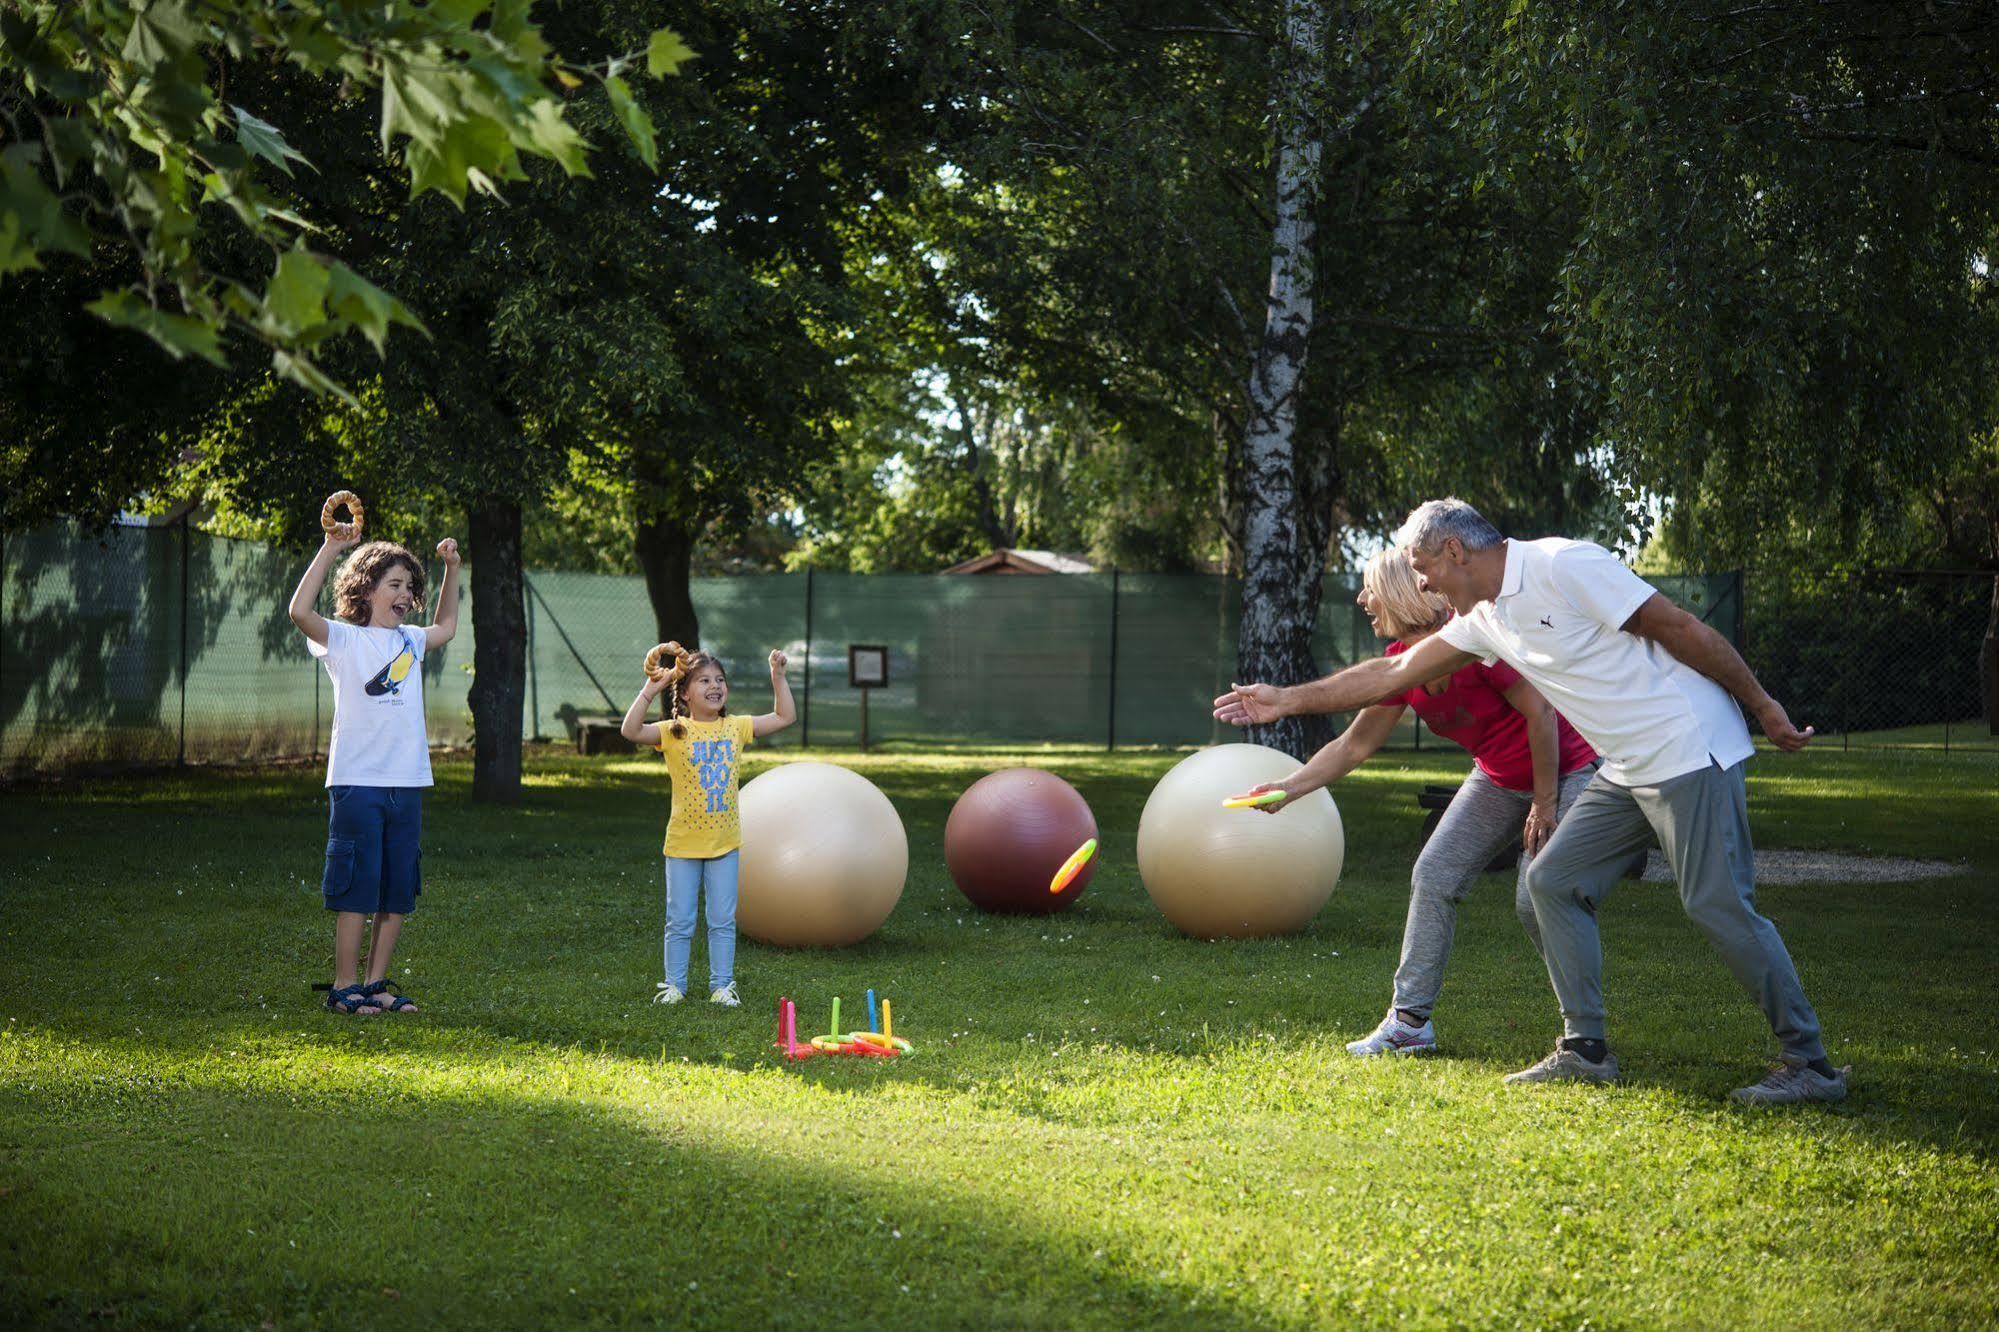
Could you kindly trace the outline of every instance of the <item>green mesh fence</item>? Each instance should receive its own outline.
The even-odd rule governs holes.
[[[1983,751],[1999,757],[1999,739],[1984,722],[1976,665],[1981,644],[1994,616],[1994,576],[1896,572],[1841,575],[1755,573],[1746,578],[1748,611],[1743,640],[1744,655],[1767,689],[1786,705],[1796,724],[1817,726],[1829,743],[1848,748],[1896,747]]]
[[[171,763],[181,754],[181,663],[185,655],[187,547],[179,531],[120,529],[89,541],[60,530],[5,537],[0,594],[5,598],[0,636],[0,759],[9,770],[27,767],[57,769],[96,762]]]
[[[216,539],[180,528],[119,527],[95,537],[58,529],[6,536],[0,561],[0,772],[304,757],[325,752],[331,720],[330,689],[284,610],[303,565],[298,559],[251,543]],[[431,733],[440,744],[470,736],[463,696],[470,677],[445,668],[470,658],[470,639],[463,636],[425,664]]]
[[[991,577],[810,574],[695,579],[702,643],[729,666],[735,711],[769,710],[768,651],[783,648],[804,723],[774,738],[779,746],[855,747],[862,740],[863,698],[847,681],[850,645],[887,647],[891,682],[866,696],[868,742],[903,747],[996,744],[1190,746],[1222,739],[1208,709],[1233,672],[1241,589],[1221,576],[1132,574]],[[96,537],[61,528],[7,536],[0,548],[0,773],[323,755],[331,719],[330,689],[283,610],[302,567],[299,557],[179,529],[117,528]],[[1976,668],[1992,587],[1988,575],[1823,579],[1725,574],[1653,578],[1655,585],[1730,636],[1793,715],[1839,737],[1839,743],[1997,748],[1978,716]],[[641,661],[656,633],[641,578],[547,572],[529,575],[526,734],[571,740],[582,720],[620,715],[641,683]],[[467,742],[476,614],[461,580],[460,634],[425,662],[428,722],[434,743]],[[1355,604],[1356,574],[1327,576],[1313,650],[1328,671],[1374,655],[1381,648]],[[1440,744],[1405,720],[1392,744]]]
[[[643,682],[642,660],[657,641],[654,615],[641,578],[542,571],[528,576],[529,657],[527,734],[547,738],[574,738],[578,718],[622,714]],[[795,696],[800,695],[807,583],[805,575],[695,580],[694,593],[703,647],[722,658],[730,674],[733,712],[768,712],[772,703],[766,659],[772,648],[783,648],[793,659],[790,674]]]

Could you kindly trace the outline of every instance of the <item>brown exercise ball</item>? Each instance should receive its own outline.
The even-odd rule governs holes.
[[[1093,857],[1060,893],[1050,893],[1050,881],[1076,851],[1099,834],[1088,803],[1069,783],[1049,772],[1028,768],[1012,768],[991,773],[971,785],[956,802],[946,824],[944,839],[947,868],[958,887],[975,906],[985,911],[1020,914],[1049,914],[1065,908],[1079,896],[1095,872]]]
[[[872,782],[850,770],[818,762],[792,762],[776,766],[740,787],[739,804],[742,838],[737,923],[745,936],[780,946],[847,946],[866,938],[888,918],[903,892],[908,866],[908,843],[903,825],[891,802]]]
[[[1345,845],[1341,818],[1329,793],[1320,788],[1273,814],[1254,809],[1223,809],[1222,800],[1295,772],[1299,763],[1279,750],[1237,742],[1200,750],[1179,763],[1157,783],[1141,814],[1137,843],[1137,861],[1144,886],[1163,914],[1182,931],[1197,938],[1250,937],[1290,933],[1303,929],[1330,897],[1343,867]]]

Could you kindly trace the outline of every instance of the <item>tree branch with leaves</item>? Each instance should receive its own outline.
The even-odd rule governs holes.
[[[293,205],[282,182],[312,165],[284,136],[275,107],[256,110],[227,100],[231,63],[284,62],[326,83],[329,98],[349,99],[379,89],[381,149],[398,157],[412,197],[436,190],[461,205],[468,191],[498,194],[501,183],[525,179],[524,158],[550,159],[571,175],[588,175],[587,144],[568,119],[563,93],[599,81],[640,158],[657,164],[656,132],[624,76],[640,65],[655,79],[672,74],[693,54],[671,29],[653,31],[645,49],[577,65],[550,48],[523,0],[359,4],[333,0],[275,6],[252,0],[0,0],[0,281],[15,280],[57,255],[88,261],[100,247],[119,246],[136,256],[138,273],[130,283],[101,292],[87,307],[106,321],[142,332],[174,356],[227,364],[227,342],[238,338],[269,347],[277,373],[316,392],[343,392],[319,365],[317,352],[328,340],[358,331],[380,354],[392,326],[423,327],[403,302],[315,245],[323,229]],[[244,254],[267,254],[269,275],[260,277]],[[234,227],[217,229],[211,211],[218,208]]]

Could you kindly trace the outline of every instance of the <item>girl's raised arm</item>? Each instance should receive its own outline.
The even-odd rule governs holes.
[[[623,718],[620,733],[626,739],[642,746],[657,748],[661,733],[658,724],[645,722],[645,717],[653,701],[665,687],[664,678],[656,680],[649,676]]]
[[[785,672],[789,660],[781,649],[773,649],[769,656],[769,663],[774,703],[773,712],[752,717],[753,735],[759,738],[786,728],[796,721],[796,713],[792,695]]]

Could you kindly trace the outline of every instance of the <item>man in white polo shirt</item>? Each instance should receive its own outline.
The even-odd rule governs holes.
[[[1394,536],[1426,587],[1448,597],[1459,614],[1418,648],[1300,686],[1238,685],[1215,702],[1215,717],[1236,724],[1262,723],[1287,715],[1355,710],[1479,660],[1503,660],[1526,677],[1598,752],[1604,764],[1528,869],[1528,885],[1566,1032],[1553,1053],[1507,1082],[1613,1081],[1618,1067],[1606,1044],[1596,909],[1634,853],[1658,838],[1678,881],[1684,908],[1764,1013],[1782,1046],[1783,1060],[1760,1082],[1734,1091],[1736,1101],[1765,1104],[1844,1098],[1847,1070],[1832,1068],[1791,958],[1773,924],[1756,911],[1743,767],[1753,748],[1737,699],[1782,750],[1802,749],[1813,732],[1796,728],[1726,638],[1676,606],[1595,544],[1559,539],[1508,541],[1467,503],[1451,498],[1421,505]]]

